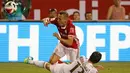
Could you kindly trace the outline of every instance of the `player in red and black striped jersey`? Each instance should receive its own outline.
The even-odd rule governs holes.
[[[44,25],[47,26],[49,26],[47,25],[51,23],[55,25],[56,25],[57,28],[59,32],[59,35],[58,33],[54,33],[53,36],[57,38],[60,42],[57,46],[52,56],[51,55],[50,63],[53,64],[57,62],[60,58],[66,55],[68,55],[69,58],[71,62],[75,61],[78,55],[79,49],[79,41],[76,35],[75,24],[74,26],[71,20],[70,20],[67,12],[63,11],[61,11],[60,13],[59,11],[58,17],[54,19],[55,18],[51,19],[43,19]]]

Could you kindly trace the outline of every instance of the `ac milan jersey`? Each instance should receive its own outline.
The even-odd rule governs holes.
[[[98,73],[97,69],[90,63],[88,61],[85,63],[81,63],[81,62],[78,58],[77,60],[68,65],[64,66],[64,70],[63,68],[64,72],[65,73]]]

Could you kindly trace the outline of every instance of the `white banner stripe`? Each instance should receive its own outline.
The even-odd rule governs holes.
[[[121,1],[121,5],[130,5],[130,1]]]
[[[98,1],[92,1],[92,7],[98,7]]]

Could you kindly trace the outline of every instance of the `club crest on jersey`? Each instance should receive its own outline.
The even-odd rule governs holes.
[[[74,28],[70,28],[70,33],[74,33]]]

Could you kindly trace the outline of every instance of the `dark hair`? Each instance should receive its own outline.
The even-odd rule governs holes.
[[[57,12],[57,9],[53,8],[48,10],[50,11],[48,12],[53,12],[53,11]]]
[[[64,15],[65,17],[69,17],[69,14],[65,11],[63,10],[59,12],[60,15]]]
[[[81,14],[77,11],[75,11],[74,10],[73,15],[77,13],[80,15]]]
[[[90,14],[88,13],[93,14],[90,12],[86,12],[85,15],[86,18],[86,14]]]
[[[102,54],[100,52],[96,51],[92,53],[89,59],[92,63],[97,63],[101,60],[102,56]]]

